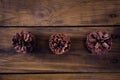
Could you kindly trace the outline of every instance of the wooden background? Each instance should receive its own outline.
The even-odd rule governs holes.
[[[120,9],[120,2],[119,0],[113,1],[115,0],[0,0],[0,41],[0,80],[56,80],[110,80],[119,80],[120,76],[120,40],[120,26],[119,28],[120,20],[120,15],[119,17]],[[98,30],[103,30],[113,35],[118,35],[118,37],[113,39],[113,41],[112,50],[107,54],[99,56],[91,54],[86,48],[85,45],[85,41],[86,35],[93,31],[97,31]],[[16,32],[20,31],[23,30],[30,31],[36,36],[37,42],[36,48],[32,53],[24,54],[17,54],[13,49],[11,41],[12,37]],[[65,33],[71,37],[71,39],[72,43],[70,51],[65,54],[59,56],[52,53],[49,49],[48,44],[48,40],[50,35],[57,33]]]
[[[120,23],[120,19],[119,21],[120,15],[120,0],[18,0],[0,0],[0,25],[11,26],[70,26],[95,25],[119,25]]]

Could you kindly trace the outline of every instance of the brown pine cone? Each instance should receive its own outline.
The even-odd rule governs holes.
[[[17,51],[15,52],[23,53],[27,53],[32,51],[34,46],[35,46],[35,39],[34,35],[29,32],[25,31],[21,31],[20,33],[16,33],[13,37],[12,39],[13,43],[12,42],[14,49]]]
[[[97,32],[93,32],[88,35],[87,38],[86,42],[88,50],[90,50],[92,53],[100,55],[103,54],[107,53],[111,48],[112,44],[112,40],[111,36],[107,33],[103,31],[95,31]]]
[[[62,54],[66,52],[70,49],[70,43],[71,45],[70,37],[66,36],[68,35],[62,34],[53,34],[55,35],[51,35],[49,41],[49,46],[52,52],[56,54]]]

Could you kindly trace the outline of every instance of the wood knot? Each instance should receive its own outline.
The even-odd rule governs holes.
[[[111,18],[115,18],[119,16],[116,14],[109,14],[110,19]]]
[[[120,39],[120,35],[118,34],[111,34],[111,38],[114,39]]]
[[[114,64],[119,63],[119,60],[115,58],[114,58],[110,60],[112,61],[111,62]]]

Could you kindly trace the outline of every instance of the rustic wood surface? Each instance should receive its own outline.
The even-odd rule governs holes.
[[[16,74],[4,75],[0,75],[0,80],[119,80],[120,78],[120,73],[82,73],[78,74]]]
[[[98,30],[103,30],[107,31],[111,34],[115,34],[119,35],[120,29],[119,27],[100,26],[101,25],[120,25],[120,0],[0,0],[0,26],[16,26],[16,27],[9,27],[7,28],[1,27],[0,30],[0,80],[54,80],[90,80],[119,80],[120,78],[120,41],[120,36],[114,39],[113,40],[112,50],[107,54],[100,56],[94,55],[90,53],[89,52],[86,48],[84,42],[85,44],[85,39],[87,34],[93,31]],[[18,54],[14,51],[11,43],[11,39],[13,35],[17,32],[22,30],[27,30],[32,32],[37,38],[38,45],[37,43],[36,48],[32,53],[26,54]],[[70,51],[63,55],[56,55],[51,52],[48,47],[48,40],[50,35],[56,33],[62,33],[60,32],[65,33],[71,37],[72,45]],[[54,26],[95,26],[97,27],[57,27]],[[41,73],[39,74],[10,74],[12,73]],[[53,26],[55,27],[35,27],[33,28],[32,26]],[[17,28],[17,25],[18,26],[26,26],[25,28]],[[31,27],[27,28],[27,26],[31,26]],[[70,72],[71,73],[66,73],[66,72]],[[49,73],[53,73],[53,74],[49,74]],[[54,74],[55,71],[56,74]],[[79,73],[74,73],[77,72]],[[99,24],[99,28],[98,27]]]
[[[12,73],[17,73],[36,72],[120,72],[120,46],[119,42],[120,38],[116,39],[113,39],[113,43],[111,51],[107,54],[103,55],[100,56],[91,54],[85,47],[85,41],[86,35],[93,31],[102,30],[109,32],[111,34],[119,34],[120,29],[119,27],[113,28],[115,27],[85,27],[87,28],[81,27],[58,27],[54,28],[50,27],[44,28],[45,27],[37,28],[14,28],[10,27],[8,28],[0,28],[0,71],[2,73]],[[36,48],[33,53],[24,54],[20,54],[16,53],[13,49],[11,40],[13,35],[17,32],[21,31],[22,30],[30,31],[36,36],[37,42]],[[70,35],[72,43],[70,51],[65,54],[61,55],[57,55],[53,54],[52,53],[49,49],[48,44],[48,40],[50,35],[57,33],[66,33],[69,37]]]
[[[119,25],[120,23],[120,0],[0,0],[0,25],[9,26],[57,26],[55,25],[64,26],[69,26],[88,25]]]

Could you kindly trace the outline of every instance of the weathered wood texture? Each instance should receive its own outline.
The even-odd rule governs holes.
[[[103,30],[107,31],[111,34],[119,34],[120,30],[119,26],[115,28],[113,27],[105,27],[107,28],[101,27],[85,27],[52,27],[45,27],[47,28],[42,27],[38,28],[39,27],[31,28],[14,28],[10,27],[8,28],[0,28],[0,73],[36,73],[36,72],[40,73],[44,72],[45,73],[52,72],[50,73],[57,72],[61,72],[61,74],[7,74],[1,74],[0,76],[0,80],[51,80],[49,79],[54,80],[90,80],[119,80],[120,78],[120,73],[112,73],[115,72],[120,72],[120,35],[117,39],[113,39],[113,41],[112,50],[107,54],[100,56],[94,55],[90,53],[89,52],[85,47],[85,39],[87,34],[93,31],[98,30]],[[120,0],[0,0],[0,26],[86,26],[107,25],[120,25]],[[36,48],[32,53],[26,54],[18,54],[13,50],[11,40],[12,36],[18,31],[20,31],[21,30],[26,30],[30,31],[37,36],[37,43]],[[71,37],[72,42],[72,46],[70,50],[70,51],[65,54],[59,56],[54,54],[49,50],[48,45],[48,40],[50,35],[56,33],[62,33],[60,32],[65,33]],[[62,74],[62,72],[86,72],[77,74],[73,73],[66,74]],[[113,72],[111,73],[101,73],[103,72]],[[92,73],[87,73],[87,72],[91,72]]]
[[[119,80],[120,78],[120,73],[82,73],[84,74],[80,73],[82,74],[16,74],[4,75],[0,75],[0,80]]]
[[[85,39],[87,34],[93,31],[99,30],[103,30],[107,31],[111,34],[119,34],[120,29],[119,27],[113,28],[115,27],[85,27],[87,28],[81,27],[55,27],[57,28],[48,27],[46,28],[43,27],[39,28],[0,28],[0,72],[3,73],[10,72],[14,73],[18,72],[22,73],[31,72],[120,72],[120,41],[119,43],[120,37],[117,39],[113,39],[113,41],[112,50],[107,54],[100,56],[94,55],[90,53],[89,52],[85,47]],[[25,30],[30,31],[37,37],[37,42],[36,49],[33,53],[27,54],[19,54],[14,52],[11,41],[12,37],[16,32],[21,31],[21,30]],[[57,33],[65,33],[71,37],[72,44],[71,47],[70,51],[65,54],[61,55],[56,55],[51,52],[48,47],[48,40],[50,35]]]
[[[120,0],[0,0],[0,25],[9,26],[54,26],[58,25],[63,26],[71,26],[91,25],[119,25],[120,23]]]

